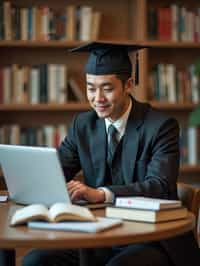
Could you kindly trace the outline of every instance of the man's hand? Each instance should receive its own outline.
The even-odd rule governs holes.
[[[72,202],[74,202],[78,200],[87,200],[88,202],[95,203],[100,203],[105,201],[105,192],[102,190],[95,189],[88,186],[84,184],[79,181],[75,181],[71,180],[73,181],[68,182],[67,186]]]

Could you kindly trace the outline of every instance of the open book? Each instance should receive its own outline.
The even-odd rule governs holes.
[[[15,212],[11,219],[11,223],[9,223],[13,226],[26,223],[30,221],[35,221],[37,220],[50,222],[54,222],[54,223],[62,221],[96,221],[96,218],[88,208],[71,204],[61,203],[54,203],[49,209],[45,206],[41,204],[35,204],[24,207],[20,209]]]

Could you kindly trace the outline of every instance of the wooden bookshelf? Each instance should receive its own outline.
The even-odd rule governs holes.
[[[50,103],[44,104],[1,104],[0,107],[0,111],[1,113],[6,112],[19,112],[24,111],[29,112],[46,111],[50,112],[59,111],[87,111],[91,108],[90,107],[88,103],[82,103],[72,102],[68,102],[70,103],[62,104],[48,104]]]
[[[180,171],[181,173],[188,174],[192,173],[193,174],[198,174],[199,176],[200,172],[200,165],[193,166],[189,165],[183,165],[185,166],[181,166]]]
[[[198,105],[199,104],[189,103],[190,102],[182,103],[176,103],[162,102],[154,101],[150,101],[150,102],[152,106],[161,110],[171,111],[169,110],[176,111],[184,111],[189,112],[195,109]]]
[[[170,22],[172,26],[169,39],[165,40],[167,31],[164,32],[163,26],[162,15],[160,19],[159,16],[164,12],[170,12],[172,17],[172,12],[171,6],[173,5],[179,8],[184,7],[187,11],[196,12],[198,7],[199,7],[197,2],[193,0],[189,1],[188,0],[180,1],[176,0],[172,1],[168,0],[161,1],[155,0],[151,0],[147,1],[142,1],[144,6],[143,11],[146,15],[144,22],[146,24],[141,34],[143,42],[151,48],[145,53],[144,62],[146,77],[144,88],[143,96],[145,100],[150,101],[153,106],[177,118],[181,127],[186,127],[188,123],[188,119],[190,112],[194,110],[199,105],[199,101],[195,103],[190,101],[179,102],[171,103],[167,101],[152,99],[152,96],[149,92],[150,88],[149,79],[151,71],[156,64],[174,64],[178,72],[186,69],[197,61],[200,61],[200,39],[197,41],[193,40],[183,40],[183,36],[180,32],[174,37],[173,19]],[[200,166],[198,163],[195,165],[182,165],[180,168],[180,172],[179,179],[189,183],[200,183],[199,177],[200,171]],[[156,24],[150,24],[149,17],[153,9],[157,16],[157,31],[151,31]],[[152,38],[152,34],[158,35],[156,37]],[[199,150],[197,154],[200,154]],[[173,38],[177,39],[173,40]]]
[[[195,49],[193,48],[200,49],[200,43],[189,42],[185,42],[169,41],[153,41],[147,40],[149,41],[143,42],[143,43],[148,46],[150,47],[167,48],[190,48]]]
[[[16,40],[8,41],[4,40],[0,40],[0,47],[31,47],[33,48],[38,47],[42,47],[46,48],[51,47],[60,48],[71,48],[85,43],[82,41],[58,41],[54,40],[46,41],[38,41],[26,40],[28,41]]]

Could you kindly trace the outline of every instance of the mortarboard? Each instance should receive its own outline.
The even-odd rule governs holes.
[[[74,48],[69,51],[74,52],[90,52],[85,68],[85,72],[89,74],[99,75],[114,74],[118,74],[129,73],[131,77],[132,69],[132,64],[128,54],[130,51],[136,52],[135,57],[135,84],[138,84],[139,80],[139,69],[138,50],[145,48],[149,48],[146,46],[137,44],[127,43],[115,43],[99,41],[97,42],[91,42],[81,46]]]

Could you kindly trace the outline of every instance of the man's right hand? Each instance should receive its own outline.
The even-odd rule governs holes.
[[[72,201],[73,202],[80,200],[86,200],[91,203],[101,203],[105,202],[105,192],[102,190],[95,189],[90,187],[79,181],[75,181],[73,180],[69,182],[68,181],[67,186],[68,190]]]

